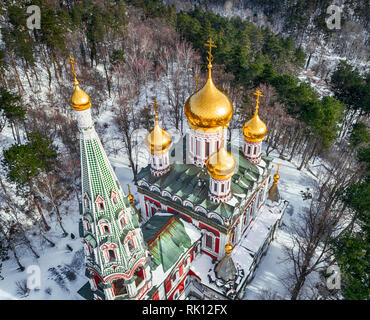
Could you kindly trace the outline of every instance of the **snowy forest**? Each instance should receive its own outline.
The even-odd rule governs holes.
[[[290,241],[282,245],[279,284],[284,290],[262,290],[259,299],[326,299],[369,300],[370,154],[370,66],[369,37],[370,5],[368,1],[240,0],[231,1],[213,0],[195,1],[125,0],[0,0],[0,291],[0,299],[32,297],[26,285],[26,270],[30,260],[36,265],[47,252],[68,256],[69,264],[59,260],[45,272],[62,288],[60,296],[52,296],[52,286],[44,287],[36,298],[76,299],[67,287],[82,272],[83,254],[78,237],[79,202],[81,197],[79,134],[69,101],[74,88],[68,56],[74,57],[80,86],[91,96],[93,118],[107,155],[126,164],[134,186],[140,168],[147,158],[138,133],[152,129],[154,122],[153,99],[157,99],[162,127],[179,136],[188,129],[183,109],[186,100],[206,78],[206,42],[210,37],[215,41],[213,77],[217,87],[229,96],[234,106],[234,113],[229,129],[229,140],[254,113],[254,92],[258,89],[263,93],[259,113],[268,128],[268,135],[264,143],[264,152],[292,166],[293,175],[310,174],[312,183],[288,189],[302,204],[294,208],[295,219],[283,229]],[[341,30],[329,30],[325,22],[326,8],[332,3],[343,6]],[[337,265],[341,273],[341,288],[329,290],[325,285],[328,266]],[[35,4],[41,9],[41,28],[30,30],[27,26],[27,8]],[[9,285],[15,294],[5,294]]]

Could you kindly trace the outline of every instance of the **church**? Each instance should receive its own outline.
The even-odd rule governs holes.
[[[154,127],[144,140],[150,154],[150,163],[137,174],[139,199],[134,199],[132,194],[123,191],[100,141],[92,120],[90,98],[80,87],[74,67],[75,62],[70,58],[74,80],[75,90],[70,101],[77,119],[80,138],[82,194],[80,232],[85,252],[86,275],[89,280],[78,292],[86,299],[172,300],[181,299],[242,299],[245,288],[252,279],[260,261],[274,238],[288,203],[280,197],[277,185],[279,179],[278,170],[272,178],[272,158],[262,154],[262,143],[267,133],[267,127],[257,114],[262,92],[256,91],[256,108],[253,117],[241,127],[244,143],[239,147],[227,142],[227,129],[233,114],[233,105],[229,98],[217,88],[212,79],[212,53],[213,41],[209,40],[206,45],[208,49],[208,78],[203,87],[193,93],[186,101],[184,110],[190,130],[174,144],[171,135],[162,128],[159,122],[157,110],[158,104],[154,100],[155,116]],[[139,200],[140,210],[135,206]]]

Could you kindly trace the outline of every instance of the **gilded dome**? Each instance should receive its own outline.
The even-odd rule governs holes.
[[[74,66],[76,64],[73,58],[70,55],[69,59],[71,66],[72,72],[74,76],[74,80],[75,90],[70,100],[70,103],[75,111],[82,111],[87,109],[91,107],[91,103],[90,98],[87,93],[82,90],[79,86],[79,81],[78,83],[77,77]]]
[[[228,152],[225,148],[222,140],[221,146],[218,151],[214,152],[207,160],[207,169],[209,174],[213,179],[220,180],[225,180],[229,178],[233,175],[235,170],[236,164],[235,160],[231,153]]]
[[[91,107],[91,103],[89,95],[84,92],[79,86],[78,81],[75,81],[75,90],[70,100],[70,102],[74,110],[79,111],[85,110]]]
[[[216,88],[211,76],[211,71],[209,68],[209,75],[206,83],[202,88],[191,95],[185,103],[184,111],[190,127],[195,130],[200,129],[207,130],[207,131],[218,128],[222,126],[227,127],[233,115],[233,107],[229,97]]]
[[[154,100],[155,114],[155,125],[153,129],[146,137],[145,142],[147,146],[150,150],[151,154],[159,154],[168,151],[172,141],[171,136],[169,133],[161,128],[158,121],[157,107],[158,105],[156,101],[157,100]]]
[[[265,123],[261,120],[258,114],[259,98],[261,95],[262,97],[260,90],[255,93],[257,96],[256,110],[252,119],[244,123],[242,130],[245,140],[251,142],[259,142],[263,141],[267,134],[267,127]]]

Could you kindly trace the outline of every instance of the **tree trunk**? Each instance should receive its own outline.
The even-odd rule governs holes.
[[[14,54],[11,50],[10,52],[11,62],[16,75],[17,82],[20,95],[22,95],[22,93],[24,90],[22,83],[20,79],[20,78],[16,65],[14,57]]]

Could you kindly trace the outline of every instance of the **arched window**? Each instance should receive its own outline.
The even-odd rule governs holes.
[[[90,202],[86,194],[84,196],[84,205],[86,209],[90,209]]]
[[[144,280],[144,271],[142,267],[138,267],[135,272],[134,274],[136,287],[139,287],[142,283]]]
[[[114,205],[118,204],[118,199],[117,194],[113,189],[111,192],[111,201],[112,201]]]
[[[248,146],[248,150],[247,154],[250,154],[251,152],[251,146]]]
[[[126,286],[124,284],[124,280],[122,279],[117,279],[112,282],[113,286],[114,295],[116,296],[120,296],[128,294]]]
[[[207,234],[206,235],[205,244],[206,248],[211,249],[212,251],[213,247],[213,237],[211,235]]]
[[[110,249],[108,250],[109,262],[115,262],[116,260],[116,256],[115,251],[114,249]]]
[[[104,225],[103,227],[104,231],[104,234],[109,233],[110,233],[110,231],[108,225]]]
[[[128,247],[128,248],[130,252],[134,250],[135,247],[132,239],[129,239],[127,243]]]

